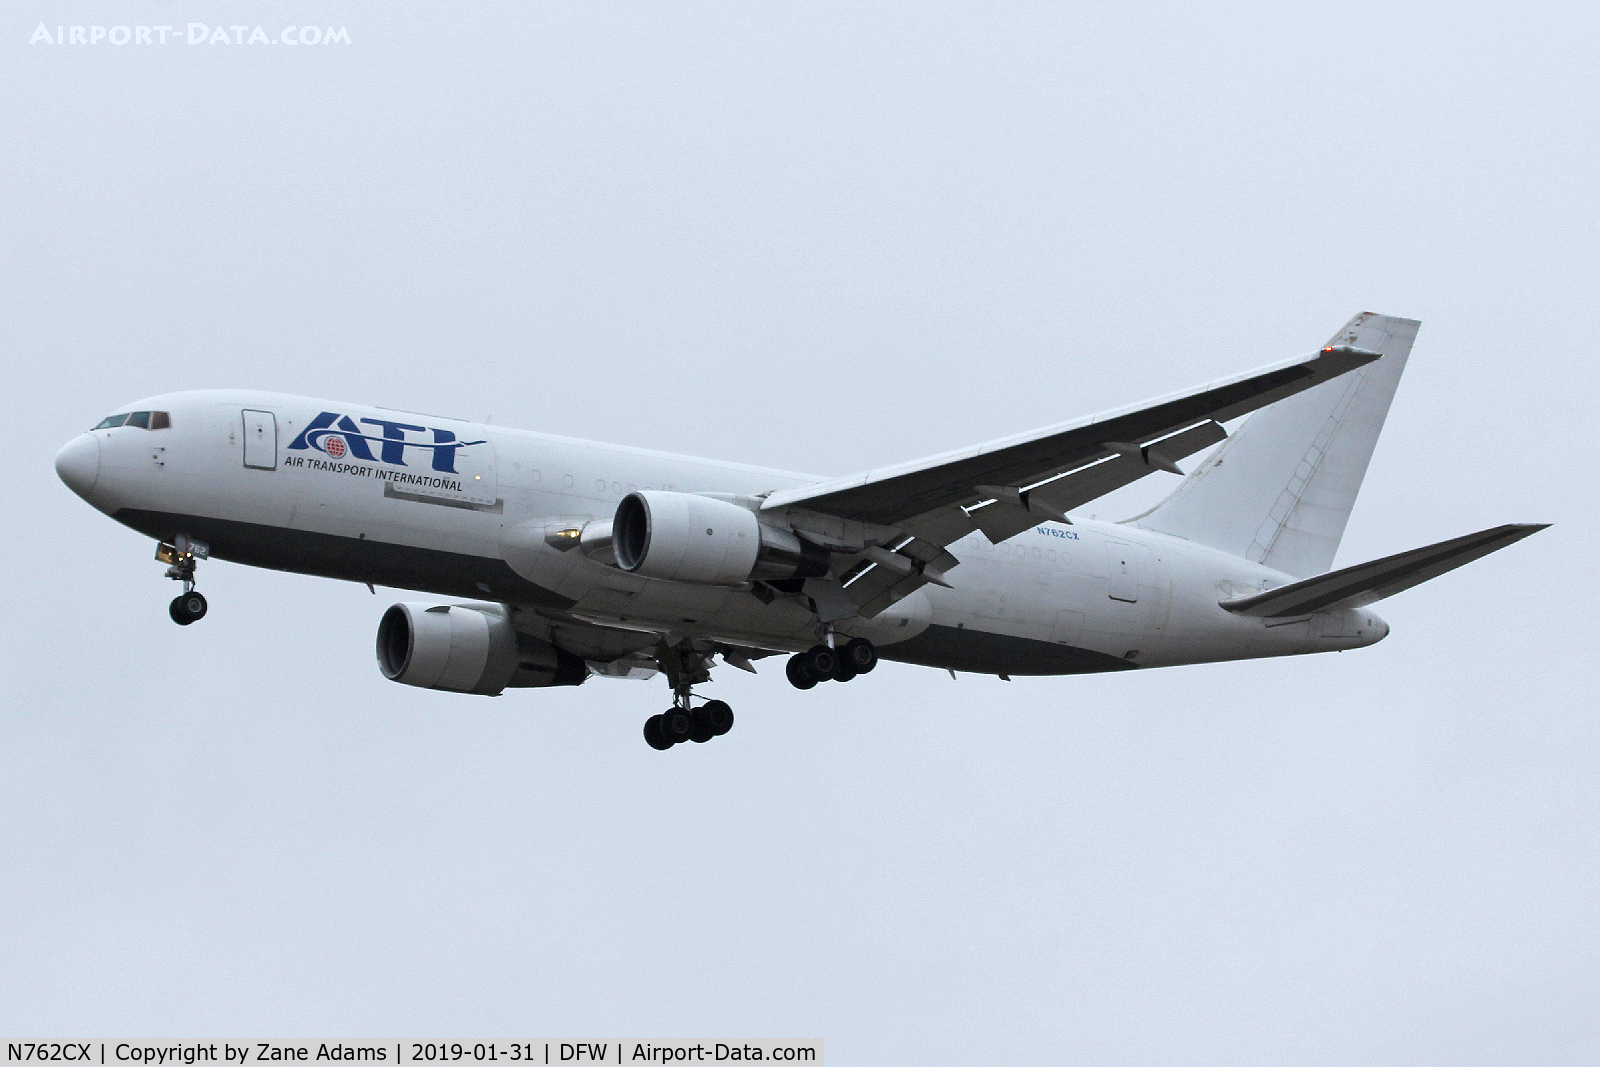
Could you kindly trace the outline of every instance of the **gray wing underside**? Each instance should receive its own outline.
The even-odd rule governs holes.
[[[946,584],[944,574],[959,563],[946,547],[976,529],[998,543],[1046,520],[1067,521],[1066,513],[1157,470],[1178,471],[1177,461],[1220,442],[1227,436],[1220,425],[1377,359],[1379,354],[1335,345],[1317,353],[1137,405],[888,468],[772,493],[762,508],[837,551],[836,576],[862,615],[871,617],[928,582]]]

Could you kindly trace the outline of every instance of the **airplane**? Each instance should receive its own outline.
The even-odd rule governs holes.
[[[1354,566],[1329,571],[1420,322],[1362,312],[1315,352],[1155,400],[906,463],[828,478],[525,431],[362,404],[239,389],[174,392],[131,403],[66,444],[54,461],[62,482],[95,508],[157,542],[156,557],[183,587],[168,613],[181,626],[207,614],[196,567],[208,558],[456,598],[451,604],[403,601],[386,608],[377,627],[377,663],[388,680],[429,689],[497,697],[507,689],[579,685],[592,676],[667,679],[673,706],[646,719],[644,739],[658,751],[727,734],[735,718],[727,702],[697,696],[717,661],[748,672],[764,657],[785,655],[788,682],[803,690],[868,674],[882,659],[1000,677],[1101,672],[1361,648],[1385,638],[1390,627],[1367,606],[1536,533],[1543,524],[1503,525]],[[1094,521],[1072,513],[1113,490],[1162,471],[1182,478],[1162,503],[1125,522]],[[1186,474],[1178,461],[1216,447]],[[1222,425],[1249,416],[1231,435]]]

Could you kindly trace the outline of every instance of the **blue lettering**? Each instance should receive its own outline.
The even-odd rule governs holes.
[[[381,455],[383,462],[404,466],[403,451],[406,443],[405,431],[426,432],[426,427],[368,418],[363,418],[360,422],[382,427],[384,438]]]
[[[455,458],[460,450],[488,442],[484,440],[459,442],[454,431],[363,417],[360,422],[381,428],[382,436],[365,435],[355,421],[338,413],[324,411],[312,419],[287,448],[291,450],[313,449],[326,454],[325,439],[335,436],[342,437],[352,458],[370,461],[375,460],[369,442],[379,445],[381,462],[405,467],[404,451],[408,447],[432,450],[432,470],[456,475]],[[431,431],[432,443],[407,440],[406,431],[425,433]]]
[[[366,442],[368,438],[362,434],[359,427],[348,417],[341,417],[338,425],[342,432],[350,452],[354,456],[360,459],[371,461],[373,456]]]
[[[450,431],[436,428],[432,430],[434,437],[432,468],[436,471],[448,473],[457,473],[454,466],[456,451],[465,446],[459,443],[449,444],[456,441],[456,435]]]
[[[316,431],[324,429],[332,425],[339,417],[335,412],[322,412],[311,421],[287,448],[291,450],[307,449],[314,446],[310,438]]]

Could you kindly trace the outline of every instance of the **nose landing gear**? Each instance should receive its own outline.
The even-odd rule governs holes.
[[[169,604],[169,615],[176,624],[186,626],[204,617],[208,608],[206,598],[195,589],[195,576],[197,561],[209,557],[209,546],[205,543],[180,534],[173,543],[162,543],[157,546],[156,559],[160,562],[170,564],[164,576],[183,583],[183,592]]]

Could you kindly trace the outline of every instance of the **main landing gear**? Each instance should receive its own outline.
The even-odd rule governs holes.
[[[713,653],[694,649],[690,643],[686,642],[674,649],[664,644],[657,650],[657,659],[673,688],[674,706],[663,713],[651,716],[645,723],[643,732],[646,742],[655,750],[665,750],[685,741],[703,743],[729,732],[735,722],[731,706],[721,700],[711,700],[698,707],[692,705],[692,685],[709,680],[709,663]]]
[[[716,648],[696,648],[694,642],[686,640],[674,646],[664,641],[655,650],[655,658],[673,690],[674,705],[663,713],[651,716],[644,724],[643,736],[652,749],[665,750],[685,741],[703,743],[731,731],[735,716],[727,703],[714,699],[695,707],[693,701],[692,686],[709,681],[709,667]],[[825,623],[818,626],[819,644],[790,658],[785,669],[791,683],[802,690],[813,688],[821,680],[847,681],[874,670],[879,658],[873,643],[860,637],[836,645],[831,625]]]
[[[195,574],[198,559],[209,557],[209,547],[204,543],[180,534],[172,544],[163,542],[157,546],[156,560],[169,564],[165,577],[183,582],[183,593],[172,600],[169,606],[169,615],[177,625],[187,626],[204,617],[208,609],[206,598],[195,589]]]
[[[730,731],[734,721],[734,713],[728,704],[719,700],[712,700],[695,709],[683,704],[676,704],[666,712],[647,719],[644,728],[645,741],[654,749],[665,750],[684,741],[703,743]]]
[[[807,690],[825,680],[845,682],[874,669],[878,662],[878,655],[872,643],[862,638],[855,638],[841,646],[834,647],[826,643],[820,643],[790,658],[786,665],[786,673],[790,682],[798,689]]]

